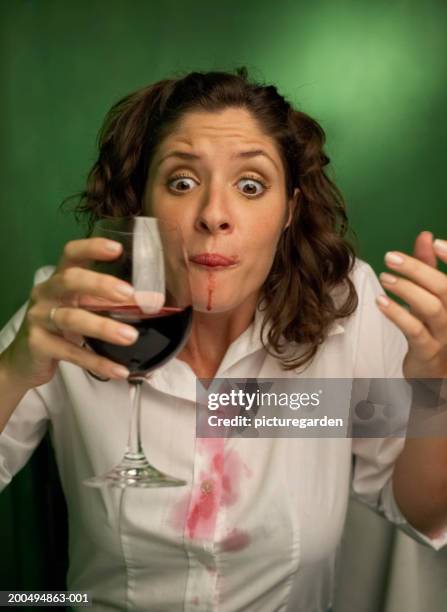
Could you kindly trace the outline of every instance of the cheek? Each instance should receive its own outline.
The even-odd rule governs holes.
[[[283,216],[278,213],[267,212],[267,213],[258,216],[247,237],[253,248],[257,248],[268,251],[274,252],[278,241],[285,223]]]
[[[288,219],[288,209],[285,196],[279,189],[272,188],[265,198],[258,201],[253,201],[253,208],[246,209],[247,215],[247,222],[250,226],[250,233],[247,232],[248,237],[261,248],[262,247],[270,248],[274,250],[284,227]]]

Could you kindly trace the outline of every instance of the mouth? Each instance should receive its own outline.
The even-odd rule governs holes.
[[[205,268],[215,270],[233,268],[238,264],[238,259],[235,255],[230,257],[217,253],[203,253],[190,257],[190,261],[195,264]]]

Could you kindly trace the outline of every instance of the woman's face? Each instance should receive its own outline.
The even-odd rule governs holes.
[[[181,228],[187,254],[190,259],[191,284],[194,308],[203,312],[227,312],[258,298],[260,289],[270,270],[281,233],[289,222],[293,202],[286,199],[284,168],[274,140],[263,133],[247,110],[236,108],[229,108],[219,112],[188,112],[158,147],[151,162],[144,197],[144,214],[172,220]]]

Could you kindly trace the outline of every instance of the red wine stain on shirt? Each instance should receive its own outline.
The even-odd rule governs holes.
[[[200,600],[199,597],[196,596],[191,600],[193,605],[198,605],[200,604]]]
[[[224,438],[198,438],[196,442],[198,451],[201,456],[205,455],[209,457],[209,458],[213,457],[216,453],[223,452],[224,446]]]
[[[212,305],[213,291],[215,290],[216,286],[215,278],[212,272],[208,272],[208,285],[207,287],[208,291],[208,295],[207,310],[210,311],[212,310]]]
[[[223,437],[213,439],[197,439],[197,449],[204,461],[205,467],[200,473],[198,481],[193,488],[192,495],[188,497],[189,505],[184,521],[185,534],[191,539],[197,538],[209,541],[213,539],[222,490],[222,480],[221,471],[223,466],[219,466],[219,460],[214,458],[220,454],[223,458],[224,442]]]
[[[216,453],[215,453],[212,459],[212,466],[216,474],[222,475],[224,467],[224,459],[223,452],[218,452]]]
[[[221,550],[225,552],[237,552],[249,546],[250,542],[250,537],[248,533],[242,530],[235,528],[230,533],[221,543]]]
[[[214,539],[215,529],[219,508],[223,506],[231,506],[237,502],[240,496],[241,479],[250,475],[248,469],[242,461],[239,455],[233,448],[225,452],[225,438],[204,438],[197,440],[197,450],[205,465],[191,493],[185,493],[173,507],[170,516],[170,524],[176,531],[183,532],[190,539],[202,539],[210,541]]]
[[[219,490],[219,485],[218,481],[210,477],[204,478],[203,472],[200,485],[199,492],[195,494],[193,503],[186,520],[186,530],[189,538],[199,537],[205,539],[211,539],[214,532],[215,522],[217,517]]]
[[[242,462],[238,454],[233,450],[226,455],[222,474],[222,505],[227,506],[232,506],[237,502],[240,496],[240,487],[242,467]]]

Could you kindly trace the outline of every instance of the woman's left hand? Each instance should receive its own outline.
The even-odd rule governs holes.
[[[447,240],[433,240],[431,232],[421,232],[416,239],[413,257],[397,251],[389,252],[385,255],[385,263],[392,272],[397,272],[399,276],[385,272],[380,275],[380,281],[385,289],[392,292],[409,305],[410,309],[405,308],[387,297],[381,295],[376,301],[384,315],[400,328],[408,340],[409,348],[403,363],[403,373],[406,378],[447,378],[447,275],[436,268],[437,258],[447,264]]]

